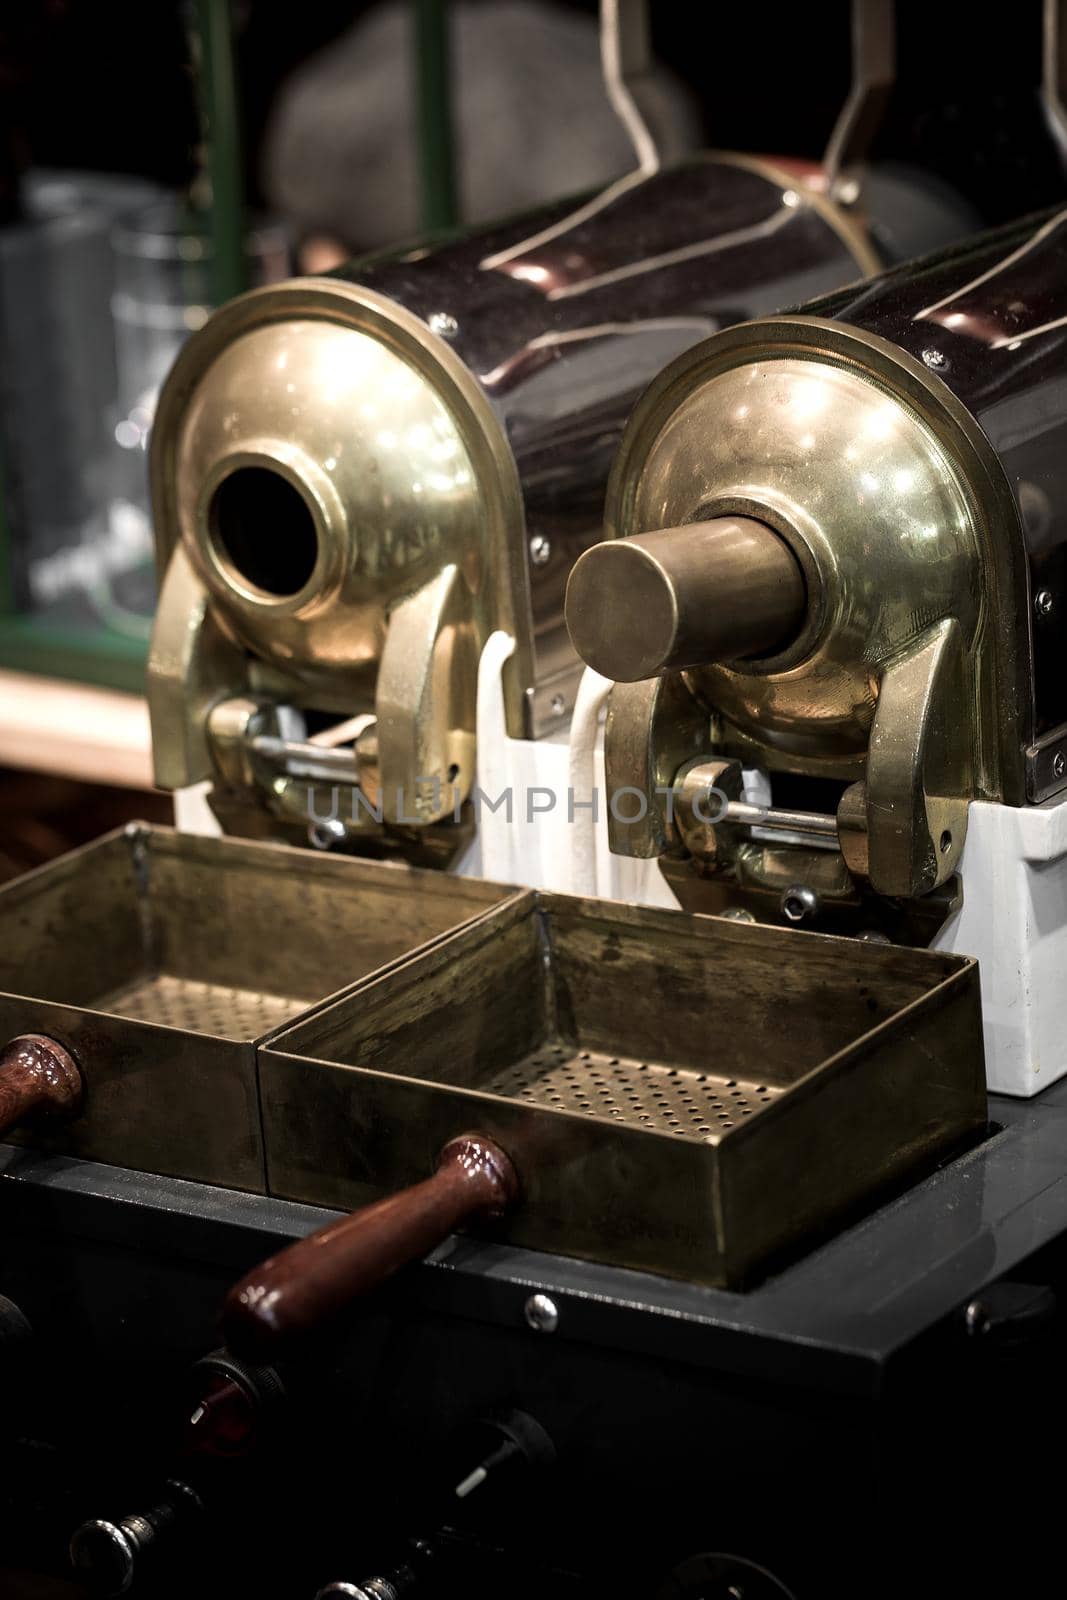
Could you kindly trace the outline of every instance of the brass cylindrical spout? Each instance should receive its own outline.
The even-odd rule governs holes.
[[[614,682],[635,682],[661,672],[772,654],[789,643],[802,627],[806,605],[806,585],[800,564],[785,541],[766,524],[748,517],[724,517],[603,542],[587,550],[573,567],[566,594],[566,620],[575,649],[587,664]]]

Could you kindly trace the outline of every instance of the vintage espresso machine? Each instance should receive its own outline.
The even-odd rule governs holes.
[[[1025,595],[1027,553],[1010,462],[1037,477],[1059,411],[1032,402],[1059,368],[1057,307],[1031,287],[1056,279],[1064,218],[1057,212],[881,278],[811,311],[723,333],[670,367],[637,408],[608,501],[622,535],[577,562],[567,605],[576,646],[617,681],[605,740],[610,785],[636,802],[633,817],[612,815],[615,844],[676,855],[682,893],[691,879],[715,918],[532,893],[514,896],[256,1041],[256,1080],[267,1194],[240,1198],[208,1185],[197,1194],[198,1268],[188,1266],[174,1181],[127,1174],[120,1193],[167,1264],[160,1299],[121,1316],[174,1342],[173,1301],[218,1299],[224,1336],[242,1370],[278,1367],[301,1419],[301,1447],[271,1464],[258,1508],[285,1526],[268,1553],[289,1587],[320,1594],[602,1593],[628,1581],[659,1597],[882,1595],[1003,1576],[1018,1553],[960,1548],[942,1529],[986,1503],[989,1460],[976,1454],[944,1481],[944,1447],[986,1406],[995,1460],[1025,1449],[1019,1370],[1057,1407],[1066,1403],[1058,1358],[1067,1217],[1055,1199],[1064,1151],[1063,1098],[986,1100],[977,969],[965,956],[918,948],[958,902],[959,835],[969,843],[978,808],[1023,810],[1031,729],[1021,705],[1036,682],[1011,585]],[[437,1451],[452,1427],[507,1400],[554,1442],[548,1497],[511,1507],[519,1532],[503,1552],[455,1545],[457,1512],[425,1542],[407,1497],[412,1454]],[[183,1476],[154,1504],[112,1465],[102,1501],[74,1533],[77,1570],[88,1579],[117,1568],[153,1593],[152,1559],[187,1522]],[[43,1209],[59,1209],[97,1248],[115,1249],[112,1172],[71,1169],[55,1159],[15,1180],[23,1269],[9,1283],[21,1304]],[[222,1588],[265,1558],[223,1493],[211,1558]],[[286,861],[387,878],[391,869],[287,851]],[[369,1444],[337,1484],[337,1428]],[[812,1531],[829,1496],[843,1523],[833,1540]],[[793,929],[795,909],[830,931],[864,936],[832,940]],[[378,1561],[373,1549],[387,1526],[403,1553]],[[1025,1509],[1000,1478],[994,1492],[1015,1520]],[[114,1332],[116,1311],[95,1300],[94,1322]]]
[[[211,808],[224,830],[436,862],[452,860],[465,842],[479,755],[515,777],[506,752],[556,738],[572,713],[580,669],[562,622],[563,589],[574,558],[602,536],[604,486],[625,419],[640,390],[668,360],[721,327],[869,275],[893,248],[878,217],[882,191],[859,168],[874,110],[893,79],[892,7],[856,5],[853,91],[821,169],[800,178],[760,159],[714,154],[665,168],[640,95],[648,42],[644,6],[604,7],[606,86],[634,141],[638,168],[597,195],[471,235],[247,295],[224,307],[185,347],[162,394],[153,435],[152,480],[162,593],[148,676],[157,782],[168,790],[209,783]],[[910,251],[968,230],[967,209],[952,204],[927,211]],[[474,866],[509,879],[521,863],[475,860]]]
[[[1063,221],[1055,214],[698,345],[664,316],[682,354],[637,406],[608,496],[613,538],[576,561],[567,612],[577,651],[615,683],[606,737],[612,840],[718,917],[535,892],[263,842],[134,827],[0,891],[0,1116],[0,1289],[34,1331],[32,1405],[4,1409],[1,1561],[104,1593],[420,1597],[646,1594],[660,1600],[818,1600],[1034,1588],[1033,1551],[1056,1554],[1058,1478],[1028,1471],[1034,1394],[1053,1427],[1063,1406],[1067,1111],[1061,1085],[1032,1100],[985,1093],[1001,1020],[968,954],[928,947],[982,908],[981,829],[1020,841],[997,859],[1016,914],[1054,939],[1058,860],[1056,638]],[[448,858],[462,826],[438,817],[434,783],[461,788],[486,753],[473,688],[491,653],[521,734],[537,729],[537,633],[523,585],[557,585],[542,637],[557,637],[564,566],[532,556],[537,526],[575,552],[593,527],[539,406],[526,413],[508,382],[574,385],[590,403],[567,414],[595,480],[633,368],[599,383],[646,324],[566,323],[576,263],[555,256],[562,233],[513,258],[560,277],[558,302],[501,263],[478,278],[493,315],[555,308],[490,398],[491,350],[460,360],[448,302],[412,313],[399,291],[463,263],[469,243],[371,271],[376,289],[325,279],[238,303],[189,348],[164,400],[155,465],[170,563],[153,660],[153,715],[162,777],[206,780],[229,831],[308,837],[297,786],[346,784],[365,801],[319,840]],[[826,220],[779,186],[770,219],[783,236]],[[603,209],[664,190],[666,175],[628,180]],[[372,802],[409,775],[416,803],[397,816]],[[348,431],[354,409],[389,404],[370,434]],[[452,1458],[450,1440],[473,1424],[481,1442]],[[974,1537],[992,1505],[1009,1535]]]
[[[788,314],[724,333],[680,358],[650,388],[632,415],[608,493],[609,541],[581,556],[570,578],[566,614],[577,650],[599,672],[614,680],[604,741],[608,790],[632,790],[629,815],[610,815],[611,849],[630,856],[659,857],[683,905],[970,952],[981,957],[990,1086],[1032,1095],[1067,1071],[1056,973],[1063,959],[1065,708],[1059,690],[1063,629],[1064,268],[1067,263],[1067,213],[1056,211]]]

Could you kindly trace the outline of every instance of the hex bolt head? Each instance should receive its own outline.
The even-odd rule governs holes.
[[[780,905],[781,914],[790,922],[796,924],[804,921],[817,914],[820,908],[819,895],[807,885],[797,884],[786,889],[781,896]]]
[[[328,851],[345,840],[347,832],[344,822],[338,816],[310,821],[308,825],[307,834],[309,846],[321,851]]]

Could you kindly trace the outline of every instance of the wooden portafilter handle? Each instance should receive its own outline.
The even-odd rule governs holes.
[[[275,1356],[288,1342],[312,1331],[408,1263],[422,1258],[457,1228],[481,1216],[499,1215],[517,1199],[520,1184],[510,1158],[489,1138],[476,1132],[451,1140],[442,1150],[433,1177],[328,1225],[278,1253],[253,1270],[230,1291],[223,1308],[222,1325],[227,1345],[235,1355],[259,1361]]]
[[[0,1052],[0,1138],[9,1132],[25,1118],[36,1112],[69,1117],[75,1115],[81,1104],[85,1088],[82,1075],[71,1054],[56,1041],[40,1034],[24,1034],[10,1041]]]

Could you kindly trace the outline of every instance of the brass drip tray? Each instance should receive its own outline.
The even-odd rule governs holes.
[[[153,1023],[190,1032],[201,1032],[233,1040],[253,1039],[266,1035],[306,1010],[306,1001],[296,996],[280,995],[253,989],[193,980],[166,973],[150,973],[101,996],[96,1003],[96,1009],[132,1020]]]
[[[552,1041],[497,1075],[485,1080],[483,1091],[581,1115],[608,1117],[630,1122],[670,1136],[709,1139],[738,1125],[783,1094],[783,1085],[757,1084],[751,1081],[587,1051],[575,1051],[570,1046]]]
[[[265,1186],[255,1055],[256,1043],[339,993],[491,909],[514,892],[498,886],[263,843],[200,837],[135,823],[0,889],[0,1043],[27,1031],[52,1037],[72,1052],[88,1085],[81,1114],[69,1122],[29,1122],[7,1136],[17,1142],[158,1173],[262,1192]]]
[[[349,1210],[430,1175],[439,1150],[460,1133],[482,1132],[502,1147],[518,1170],[522,1199],[498,1227],[514,1243],[720,1286],[733,1286],[884,1191],[922,1173],[985,1127],[986,1100],[977,966],[966,958],[671,912],[530,893],[274,1036],[259,1052],[269,1190],[290,1198]]]

